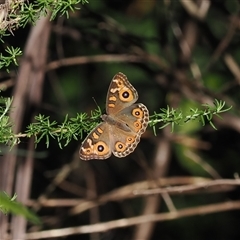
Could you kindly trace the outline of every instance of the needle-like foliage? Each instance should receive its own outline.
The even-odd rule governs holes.
[[[86,0],[62,0],[58,1],[52,0],[39,0],[30,2],[21,0],[17,0],[13,1],[7,1],[3,4],[0,4],[0,41],[4,44],[4,37],[8,36],[9,32],[13,34],[14,30],[21,27],[23,28],[29,23],[34,25],[41,16],[46,16],[49,12],[50,16],[50,20],[54,20],[58,15],[63,16],[69,17],[69,13],[79,9],[79,4],[84,4],[89,2]],[[11,64],[17,65],[17,61],[16,58],[22,55],[21,49],[17,47],[15,48],[11,46],[5,49],[8,55],[0,54],[0,69],[5,67],[7,70]]]
[[[191,107],[189,115],[181,111],[183,110],[177,109],[171,109],[169,106],[165,109],[160,109],[161,111],[160,113],[156,112],[151,116],[150,115],[150,120],[149,124],[153,129],[155,136],[156,134],[156,129],[159,124],[159,129],[165,128],[166,126],[171,125],[172,131],[174,131],[175,124],[176,125],[182,125],[191,121],[195,121],[196,120],[201,122],[203,126],[208,122],[216,131],[216,128],[212,121],[214,114],[218,117],[220,117],[219,113],[220,114],[224,112],[228,111],[232,108],[231,107],[227,108],[223,108],[225,107],[225,103],[224,101],[215,99],[212,106],[208,104],[204,104],[202,105],[203,109],[197,109],[192,108]]]
[[[35,117],[35,122],[30,124],[23,133],[13,134],[12,129],[12,125],[7,114],[10,108],[12,100],[8,98],[4,100],[2,97],[2,106],[0,106],[0,142],[7,145],[13,146],[19,143],[21,139],[27,137],[27,138],[34,137],[36,146],[41,141],[45,141],[46,147],[49,147],[50,142],[50,138],[55,139],[58,143],[60,148],[66,147],[72,140],[76,140],[83,139],[84,133],[89,133],[101,120],[102,111],[99,107],[89,115],[86,113],[77,113],[76,117],[70,117],[66,115],[64,120],[61,124],[54,120],[50,120],[50,116],[45,116],[41,114]],[[191,121],[200,121],[203,126],[208,122],[215,130],[216,128],[213,122],[213,115],[220,117],[220,114],[230,110],[231,107],[225,109],[225,102],[220,100],[221,101],[215,100],[213,106],[207,104],[203,104],[203,109],[190,109],[190,114],[177,109],[170,108],[169,106],[165,109],[161,109],[161,113],[154,112],[154,114],[150,116],[149,126],[152,127],[155,135],[157,134],[157,129],[161,129],[169,125],[171,125],[173,132],[175,125],[184,125]]]

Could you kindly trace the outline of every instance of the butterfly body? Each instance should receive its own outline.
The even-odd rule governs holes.
[[[114,77],[109,87],[106,104],[106,114],[102,115],[103,122],[96,126],[89,134],[83,142],[80,148],[79,154],[81,159],[85,160],[96,159],[105,159],[111,156],[112,152],[117,157],[124,157],[133,152],[140,140],[141,135],[144,133],[147,127],[149,119],[149,115],[147,107],[140,103],[135,103],[138,98],[137,92],[127,79],[125,75],[121,73],[117,73]]]

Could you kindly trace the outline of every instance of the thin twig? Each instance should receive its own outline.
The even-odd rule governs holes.
[[[155,222],[172,220],[191,216],[207,214],[216,213],[227,211],[240,209],[240,201],[230,201],[222,203],[217,203],[195,207],[183,209],[176,212],[157,214],[145,215],[136,217],[120,219],[107,222],[89,225],[86,225],[78,227],[72,227],[59,229],[49,230],[37,232],[28,233],[25,239],[42,239],[46,238],[47,239],[57,237],[61,237],[79,234],[84,234],[96,232],[104,232],[108,231],[112,229],[127,227],[143,223]]]
[[[162,188],[155,189],[141,190],[136,190],[135,189],[134,194],[139,195],[143,195],[158,194],[167,192],[170,194],[181,193],[185,193],[190,192],[194,190],[197,190],[202,189],[207,190],[211,187],[215,186],[219,186],[223,187],[224,186],[229,185],[233,186],[240,185],[240,179],[232,180],[234,179],[217,179],[219,180],[214,180],[210,182],[201,182],[191,185],[181,186],[177,186]]]

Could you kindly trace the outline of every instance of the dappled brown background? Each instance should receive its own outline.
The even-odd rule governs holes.
[[[217,131],[208,124],[203,126],[197,121],[184,124],[175,128],[172,133],[169,127],[157,131],[157,137],[149,127],[135,152],[123,159],[113,157],[104,161],[81,161],[78,156],[78,151],[81,141],[73,141],[66,147],[60,149],[56,140],[51,139],[49,149],[43,140],[35,150],[33,140],[23,139],[18,148],[28,150],[13,154],[7,154],[1,162],[1,189],[10,194],[16,192],[18,196],[17,200],[33,208],[43,221],[43,226],[35,226],[18,217],[2,219],[1,227],[3,236],[9,229],[13,239],[50,239],[55,236],[59,239],[137,239],[239,239],[240,235],[239,229],[240,213],[239,189],[232,183],[223,180],[238,178],[240,168],[240,121],[239,117],[240,51],[240,30],[239,1],[193,1],[189,0],[173,1],[134,0],[130,1],[107,0],[103,1],[89,0],[89,4],[82,6],[80,10],[70,14],[70,19],[60,17],[53,22],[46,18],[42,19],[32,28],[19,29],[8,40],[10,44],[24,48],[24,55],[18,69],[11,69],[11,85],[2,95],[13,95],[14,101],[11,115],[16,133],[22,132],[38,113],[50,116],[52,120],[62,122],[66,113],[75,118],[77,112],[89,112],[96,108],[93,96],[99,106],[104,109],[107,89],[112,77],[118,72],[123,72],[138,91],[139,101],[148,106],[151,115],[166,107],[180,108],[185,112],[204,103],[212,104],[215,99],[224,100],[228,106],[233,106],[231,111],[222,115],[223,119],[213,118]],[[220,181],[213,187],[193,189],[189,192],[181,190],[173,192],[166,190],[156,195],[134,196],[133,190],[192,184],[206,184],[209,179]],[[5,74],[2,82],[10,78]]]

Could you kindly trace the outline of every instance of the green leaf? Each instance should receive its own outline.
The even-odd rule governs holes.
[[[5,214],[11,213],[17,215],[21,215],[23,216],[31,222],[35,223],[36,224],[41,224],[41,222],[37,215],[21,204],[15,201],[16,197],[16,195],[13,196],[13,198],[10,198],[6,193],[2,192],[0,192],[0,210]]]

